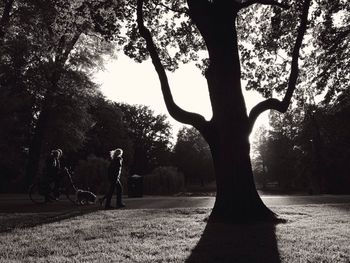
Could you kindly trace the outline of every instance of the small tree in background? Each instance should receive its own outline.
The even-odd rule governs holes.
[[[124,16],[122,12],[117,12],[118,8],[114,3],[84,1],[74,2],[65,0],[33,1],[18,1],[18,6],[24,10],[24,15],[15,20],[19,24],[13,24],[16,33],[10,36],[16,38],[19,33],[34,42],[33,53],[29,72],[35,73],[36,78],[33,78],[34,90],[37,94],[36,108],[36,116],[33,120],[33,130],[29,147],[28,165],[26,171],[26,180],[28,184],[37,173],[42,155],[45,150],[46,139],[49,135],[49,129],[52,119],[56,117],[53,106],[57,104],[57,96],[65,79],[65,72],[74,71],[87,74],[98,65],[103,54],[113,54],[114,50],[109,42],[105,41],[114,39],[117,45],[124,40],[119,38],[120,19]]]
[[[80,150],[77,159],[85,159],[91,154],[108,160],[110,157],[109,152],[114,149],[118,148],[122,148],[124,152],[123,155],[125,168],[127,169],[132,162],[133,158],[133,148],[131,139],[128,135],[127,126],[123,120],[123,113],[116,103],[106,100],[102,95],[94,98],[88,112],[91,116],[92,124],[86,135],[86,140],[83,147]]]
[[[143,177],[143,188],[145,194],[173,194],[181,192],[184,190],[184,175],[178,171],[177,167],[166,166],[164,167],[158,167],[148,174]]]
[[[151,172],[155,167],[169,165],[171,152],[170,148],[171,146],[171,127],[165,115],[155,114],[148,106],[140,105],[131,105],[123,103],[118,103],[117,105],[121,110],[123,114],[123,120],[127,128],[127,134],[132,141],[133,151],[133,162],[130,167],[130,174],[146,174]]]
[[[198,184],[202,186],[214,180],[215,178],[213,165],[210,150],[208,145],[201,135],[196,129],[192,128],[182,127],[179,131],[177,135],[177,141],[174,148],[174,162],[179,169],[184,173],[185,179],[185,185],[188,186],[192,184]]]
[[[108,178],[107,173],[109,161],[103,158],[98,157],[91,155],[85,160],[81,160],[76,167],[74,173],[73,180],[77,187],[81,189],[88,190],[92,191],[92,192],[101,194],[106,193],[108,185]]]

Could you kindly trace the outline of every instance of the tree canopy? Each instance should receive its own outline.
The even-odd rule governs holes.
[[[132,145],[134,150],[133,155],[133,161],[130,172],[133,174],[145,174],[151,172],[155,167],[169,165],[171,142],[171,127],[165,115],[161,114],[155,114],[148,106],[140,105],[130,105],[123,103],[119,103],[118,106],[123,113],[123,119],[127,126],[127,132],[132,141]]]
[[[214,180],[214,174],[209,146],[197,130],[194,128],[182,127],[179,131],[177,135],[177,139],[176,143],[174,147],[174,162],[179,169],[184,173],[185,181],[186,186],[193,184],[198,184],[202,185],[209,183]]]

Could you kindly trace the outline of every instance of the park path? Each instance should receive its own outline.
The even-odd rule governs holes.
[[[211,196],[195,197],[185,197],[181,196],[177,197],[163,196],[145,196],[141,198],[131,198],[125,197],[124,201],[126,205],[126,209],[151,209],[174,208],[178,208],[213,207],[215,199],[216,198]],[[28,198],[27,195],[10,195],[0,194],[0,213],[25,213],[48,212],[62,211],[66,209],[74,209],[77,207],[66,200],[62,200],[58,202],[40,205],[33,204]],[[299,195],[262,195],[263,202],[268,206],[306,205],[319,204],[350,204],[350,195],[319,195],[315,196]],[[112,204],[114,204],[116,200],[112,200]]]

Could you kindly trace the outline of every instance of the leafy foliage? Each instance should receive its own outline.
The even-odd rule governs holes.
[[[158,47],[159,55],[164,66],[168,70],[173,71],[178,68],[180,62],[185,63],[198,60],[202,57],[199,55],[200,51],[206,50],[204,43],[199,34],[199,31],[189,19],[189,11],[184,0],[179,0],[168,2],[160,0],[147,1],[144,6],[145,22],[149,27]],[[128,42],[124,47],[124,52],[136,61],[140,62],[148,58],[149,55],[145,45],[144,39],[140,37],[137,24],[135,20],[128,20],[126,25],[127,31]],[[130,2],[129,6],[136,8],[135,4]]]
[[[178,171],[177,167],[166,166],[162,166],[154,169],[151,173],[144,176],[143,179],[143,189],[145,194],[174,194],[180,192],[184,190],[184,175]]]
[[[99,193],[101,194],[106,192],[108,187],[107,172],[109,163],[106,159],[97,157],[92,155],[85,160],[80,160],[75,170],[73,180],[76,185],[79,189],[89,190],[95,193]]]
[[[130,105],[123,103],[119,103],[118,106],[123,113],[123,120],[127,126],[128,136],[132,139],[134,152],[133,158],[134,162],[131,165],[130,173],[143,174],[148,173],[154,169],[155,167],[168,165],[170,160],[171,134],[171,127],[165,115],[156,115],[148,106],[138,105]]]
[[[86,132],[92,124],[92,119],[88,111],[94,98],[98,94],[96,85],[91,82],[90,77],[93,70],[101,66],[103,55],[114,55],[115,47],[124,43],[124,38],[120,36],[122,21],[127,15],[116,1],[69,1],[63,0],[41,1],[25,0],[27,1],[4,1],[0,3],[0,32],[0,59],[1,63],[0,86],[4,101],[11,103],[11,108],[7,103],[2,105],[0,116],[5,116],[3,124],[8,125],[1,139],[17,142],[11,145],[6,142],[0,144],[10,148],[14,155],[6,157],[7,166],[12,166],[13,173],[23,177],[23,156],[23,149],[29,149],[29,156],[27,161],[29,178],[35,175],[44,156],[53,146],[63,148],[65,154],[77,151],[86,140]],[[21,160],[21,171],[16,170],[18,166],[12,165]]]
[[[350,126],[346,120],[349,118],[349,99],[347,91],[347,95],[342,96],[332,105],[325,106],[308,104],[303,108],[296,108],[291,110],[289,114],[285,114],[283,118],[275,114],[270,115],[271,130],[260,130],[258,139],[255,143],[254,156],[253,161],[258,183],[266,186],[266,183],[274,181],[279,182],[280,187],[305,190],[311,193],[348,193],[348,187],[350,183],[350,179],[348,173],[349,148],[350,142],[349,136]]]
[[[177,142],[174,148],[174,161],[181,171],[184,173],[186,185],[195,184],[199,184],[203,185],[213,180],[214,180],[214,172],[210,150],[208,145],[206,142],[197,130],[193,128],[183,127],[178,133],[177,138]]]

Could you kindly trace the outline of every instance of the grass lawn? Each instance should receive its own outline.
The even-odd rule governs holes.
[[[210,262],[214,263],[229,262],[350,262],[350,205],[320,205],[272,207],[282,218],[287,219],[286,223],[276,225],[268,224],[242,225],[207,224],[206,220],[211,210],[204,208],[186,209],[126,210],[113,210],[107,211],[90,209],[85,211],[67,212],[63,214],[0,214],[0,262],[152,262]]]

